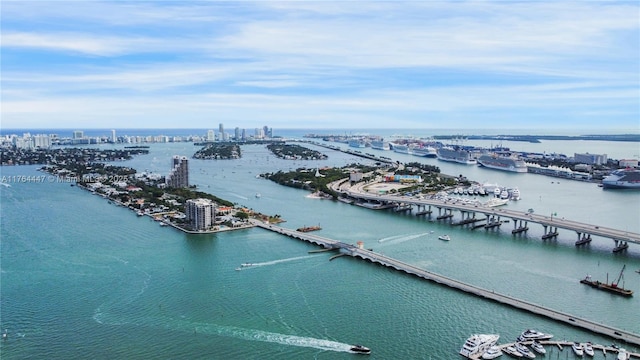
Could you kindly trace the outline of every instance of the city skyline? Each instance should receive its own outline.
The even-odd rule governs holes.
[[[380,2],[113,2],[36,2],[4,1],[2,15],[2,128],[215,128],[218,123],[243,124],[244,129],[258,128],[267,123],[276,128],[439,128],[568,129],[636,131],[640,128],[640,25],[637,20],[640,5],[636,2]]]

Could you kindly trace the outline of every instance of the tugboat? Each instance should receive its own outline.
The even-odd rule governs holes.
[[[588,275],[583,279],[579,282],[598,289],[604,290],[620,295],[624,296],[631,297],[634,291],[627,289],[622,288],[624,287],[619,287],[619,283],[622,278],[624,270],[625,270],[626,264],[624,264],[622,269],[616,281],[608,285],[608,274],[607,277],[607,282],[605,283],[596,280],[592,280],[590,275]]]
[[[356,344],[357,345],[352,345],[352,347],[350,349],[351,352],[362,354],[370,354],[372,350],[364,346]]]

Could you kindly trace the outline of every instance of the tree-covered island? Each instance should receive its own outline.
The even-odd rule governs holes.
[[[236,143],[207,143],[204,147],[197,151],[193,156],[193,158],[198,159],[213,159],[217,160],[226,159],[237,159],[242,157],[240,146]]]
[[[323,160],[328,158],[328,156],[315,150],[310,149],[296,144],[273,143],[267,145],[267,149],[268,149],[276,156],[283,159],[296,160]]]

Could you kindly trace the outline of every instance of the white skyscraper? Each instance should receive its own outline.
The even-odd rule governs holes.
[[[186,219],[194,230],[205,230],[211,228],[215,221],[215,203],[209,199],[199,198],[197,199],[190,199],[186,201],[185,210]]]
[[[111,130],[111,142],[115,144],[117,141],[116,134],[116,130]]]

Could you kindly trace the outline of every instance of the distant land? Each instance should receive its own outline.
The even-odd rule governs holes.
[[[534,143],[540,143],[540,140],[587,140],[610,141],[640,142],[640,134],[621,134],[619,135],[582,135],[576,136],[554,135],[468,135],[464,136],[465,139],[476,140],[497,140],[520,141]],[[461,137],[458,135],[438,135],[433,137],[434,139],[443,140],[456,139]]]

